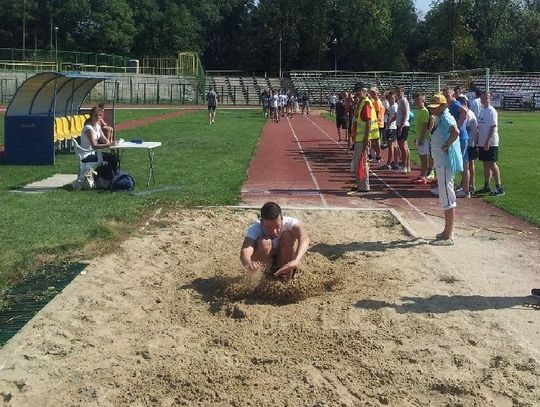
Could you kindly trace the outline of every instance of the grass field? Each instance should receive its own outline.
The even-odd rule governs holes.
[[[25,194],[12,191],[28,183],[58,173],[76,173],[77,165],[74,154],[58,154],[55,166],[0,166],[0,199],[2,206],[0,213],[0,240],[2,244],[0,255],[0,292],[11,282],[19,280],[25,276],[26,270],[37,269],[42,262],[53,261],[68,261],[70,257],[76,257],[88,242],[104,239],[113,241],[129,232],[129,225],[137,222],[156,206],[171,203],[183,205],[216,205],[235,204],[239,201],[240,188],[246,176],[246,171],[260,135],[264,120],[257,112],[219,110],[217,125],[209,127],[204,111],[187,114],[181,117],[159,122],[140,128],[119,132],[119,136],[125,139],[143,138],[147,141],[160,141],[164,144],[155,151],[155,167],[156,185],[146,186],[148,171],[148,157],[145,151],[128,151],[123,154],[122,168],[134,176],[137,183],[135,197],[124,193],[113,193],[93,191],[72,192],[66,189],[42,194]]]
[[[537,204],[537,200],[540,195],[540,184],[536,181],[540,175],[540,169],[532,163],[538,162],[536,151],[536,141],[535,136],[540,133],[540,113],[522,112],[513,112],[499,111],[499,125],[500,147],[498,164],[501,171],[501,179],[507,195],[500,197],[483,197],[486,201],[534,224],[540,227],[540,208]],[[482,162],[476,161],[476,185],[479,190],[483,185],[484,175]],[[412,132],[409,138],[409,146],[411,150],[411,159],[415,164],[420,163],[414,141],[415,136]],[[331,120],[335,119],[324,112],[323,116]],[[459,175],[455,182],[461,181]]]

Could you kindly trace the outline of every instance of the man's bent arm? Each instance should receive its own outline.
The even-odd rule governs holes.
[[[290,273],[299,266],[301,260],[304,255],[307,251],[309,247],[310,240],[305,228],[302,224],[298,223],[293,226],[291,230],[295,236],[298,241],[298,245],[295,256],[291,261],[284,265],[274,274],[276,277],[282,275]]]
[[[249,270],[253,270],[252,256],[254,252],[254,248],[255,242],[251,238],[245,237],[241,250],[240,255],[240,260],[243,267]]]

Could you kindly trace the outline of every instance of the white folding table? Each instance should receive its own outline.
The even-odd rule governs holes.
[[[107,147],[110,150],[116,150],[120,152],[118,159],[119,159],[119,166],[121,162],[121,157],[125,149],[145,149],[148,151],[149,165],[149,175],[147,185],[148,187],[150,184],[150,180],[153,180],[154,185],[156,183],[154,173],[153,163],[154,161],[154,149],[161,146],[163,144],[160,142],[147,142],[137,143],[124,141],[112,146]]]

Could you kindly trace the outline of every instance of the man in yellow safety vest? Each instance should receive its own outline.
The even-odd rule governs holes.
[[[353,122],[353,138],[355,141],[353,158],[351,164],[351,172],[355,174],[356,188],[352,190],[349,194],[355,194],[359,192],[370,192],[369,175],[369,163],[367,156],[370,138],[378,137],[379,129],[376,112],[373,101],[369,97],[367,88],[362,82],[355,85],[354,91],[358,98],[358,103],[356,107]]]

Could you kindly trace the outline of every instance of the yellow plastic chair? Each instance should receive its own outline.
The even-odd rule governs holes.
[[[56,142],[62,140],[63,134],[63,124],[60,117],[56,117],[54,120],[54,139],[53,137],[54,142]]]
[[[66,140],[70,138],[70,125],[69,121],[67,117],[61,117],[61,118],[63,125],[63,138],[60,140]]]

